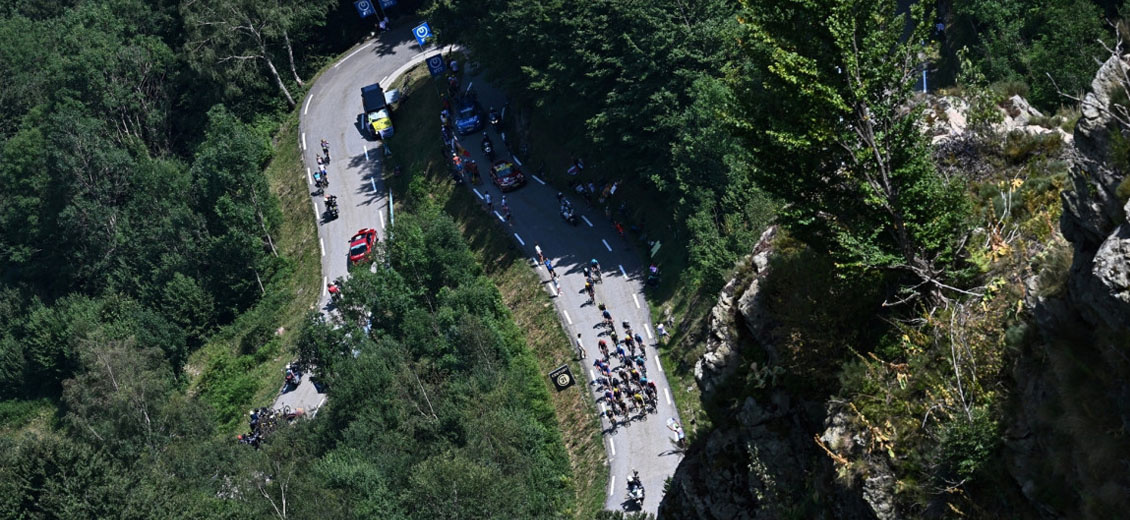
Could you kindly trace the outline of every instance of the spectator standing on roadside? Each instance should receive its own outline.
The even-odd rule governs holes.
[[[556,279],[557,276],[553,266],[551,260],[547,258],[547,259],[544,260],[545,267],[546,265],[547,270],[553,279]]]
[[[535,251],[539,262],[544,262],[545,258],[539,244],[535,241]]]

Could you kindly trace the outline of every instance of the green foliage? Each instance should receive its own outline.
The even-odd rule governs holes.
[[[1035,4],[1021,0],[954,0],[947,23],[945,52],[942,67],[945,72],[973,66],[993,82],[1003,81],[1007,85],[1028,85],[1021,88],[1004,88],[1004,95],[1020,94],[1042,109],[1053,109],[1062,102],[1055,85],[1070,95],[1077,95],[1088,87],[1095,70],[1095,59],[1104,60],[1107,54],[1098,41],[1111,35],[1100,10],[1092,0],[1057,0]],[[955,52],[966,47],[971,51],[971,63],[958,63]]]
[[[994,415],[984,406],[979,406],[972,409],[969,416],[960,415],[954,417],[942,425],[938,447],[938,456],[943,465],[943,473],[956,477],[955,480],[970,479],[976,476],[995,453],[1001,442],[999,428]]]
[[[740,98],[740,111],[729,116],[729,122],[753,151],[754,177],[761,187],[785,203],[778,216],[793,234],[816,249],[828,252],[845,272],[895,268],[913,274],[925,292],[939,290],[933,282],[944,266],[954,262],[959,229],[964,224],[968,206],[960,184],[936,174],[918,124],[919,109],[906,110],[913,86],[905,79],[919,60],[917,42],[927,23],[921,6],[912,9],[915,34],[905,36],[906,18],[896,14],[894,1],[872,2],[844,0],[824,4],[747,2],[743,12],[742,61],[732,66],[729,79]]]
[[[299,343],[304,358],[319,365],[333,391],[333,405],[319,415],[335,445],[321,468],[333,474],[328,485],[346,495],[357,511],[376,511],[395,518],[473,517],[478,518],[554,518],[571,507],[568,465],[545,384],[495,287],[485,278],[451,218],[435,215],[423,217],[401,213],[375,263],[389,266],[374,273],[360,268],[344,284],[340,305],[346,324],[372,322],[369,331],[310,320]],[[356,475],[374,486],[360,486],[343,475]]]

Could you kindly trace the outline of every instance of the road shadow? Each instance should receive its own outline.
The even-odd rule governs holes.
[[[378,34],[375,39],[375,44],[371,52],[377,57],[382,57],[390,55],[394,53],[396,48],[406,42],[416,40],[411,30],[419,23],[417,20],[408,18],[401,18],[390,26],[389,30]]]
[[[642,505],[636,501],[631,499],[627,499],[621,503],[621,508],[625,511],[631,511],[633,512],[642,511]]]
[[[367,159],[365,154],[351,156],[347,168],[359,170],[359,180],[353,193],[363,196],[363,200],[357,206],[369,206],[382,197],[382,193],[376,190],[376,180],[383,180],[383,157],[373,155],[382,153],[379,149],[370,151]]]

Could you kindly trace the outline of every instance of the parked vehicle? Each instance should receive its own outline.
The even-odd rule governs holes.
[[[393,136],[394,130],[391,118],[391,109],[386,100],[385,95],[378,83],[361,88],[363,108],[365,115],[365,125],[374,138],[385,139]]]

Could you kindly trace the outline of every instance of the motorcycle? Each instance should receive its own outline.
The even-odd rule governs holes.
[[[329,221],[337,218],[339,214],[338,207],[336,201],[336,196],[330,195],[332,196],[327,197],[325,203],[326,208],[325,213],[325,220]]]
[[[492,127],[497,133],[501,133],[501,129],[502,119],[501,114],[492,106],[489,111],[489,120]]]
[[[637,472],[634,476],[628,479],[628,488],[627,493],[628,499],[632,502],[634,502],[637,509],[642,509],[642,506],[645,499],[645,488],[640,480]]]
[[[297,387],[301,381],[301,373],[293,369],[292,365],[287,365],[285,372],[285,381],[287,386],[291,388]]]
[[[575,226],[578,225],[579,221],[571,204],[567,200],[562,202],[560,209],[560,216],[568,223]]]
[[[489,162],[493,163],[495,159],[495,153],[493,148],[493,144],[490,140],[485,131],[483,134],[483,139],[481,143],[481,147],[483,152],[487,157]]]

